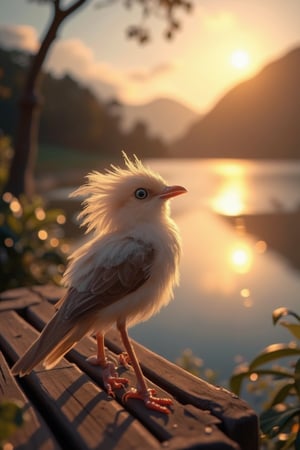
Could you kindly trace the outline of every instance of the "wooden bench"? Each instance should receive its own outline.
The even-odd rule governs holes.
[[[123,389],[117,390],[115,399],[109,397],[103,388],[100,368],[91,366],[85,359],[97,349],[93,337],[86,337],[53,369],[47,371],[40,364],[30,375],[20,379],[12,376],[9,368],[33,341],[54,312],[54,304],[62,295],[63,289],[50,286],[15,289],[0,294],[0,358],[0,398],[16,399],[22,402],[27,419],[24,425],[9,439],[15,450],[62,449],[70,450],[97,449],[105,450],[136,449],[143,450],[165,448],[175,450],[188,449],[223,450],[258,450],[258,419],[253,410],[243,401],[225,389],[210,385],[135,342],[135,348],[150,387],[155,387],[159,395],[171,397],[174,402],[171,413],[167,415],[147,410],[141,402],[132,399],[122,404]],[[115,359],[122,349],[117,331],[113,330],[107,334],[106,344],[110,358]],[[125,370],[131,386],[136,384],[132,369],[119,368],[121,377]]]

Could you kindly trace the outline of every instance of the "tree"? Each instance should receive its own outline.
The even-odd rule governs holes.
[[[64,0],[31,0],[41,3],[49,3],[53,9],[52,19],[37,52],[32,58],[29,68],[19,106],[19,116],[14,145],[14,155],[12,160],[5,190],[17,196],[24,193],[30,198],[34,192],[34,168],[37,151],[37,141],[40,112],[42,104],[40,93],[41,70],[51,47],[57,38],[58,31],[64,21],[83,6],[87,6],[92,0],[76,0],[68,2],[67,6],[63,7]],[[180,27],[180,23],[174,18],[174,11],[180,9],[191,11],[192,3],[188,0],[122,0],[126,7],[130,7],[134,4],[140,5],[142,9],[142,18],[163,12],[163,17],[167,24],[165,34],[165,39],[171,39],[173,35]],[[150,40],[150,30],[144,26],[144,21],[140,24],[131,26],[127,33],[128,37],[136,39],[142,45]],[[101,6],[113,4],[120,0],[105,1],[95,6]]]

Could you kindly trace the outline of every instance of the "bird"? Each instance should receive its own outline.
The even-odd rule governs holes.
[[[124,163],[123,167],[111,164],[104,172],[93,171],[86,176],[87,181],[69,195],[82,200],[82,208],[78,216],[81,226],[86,228],[87,240],[70,255],[63,279],[63,283],[66,289],[65,293],[56,305],[56,311],[37,339],[12,367],[12,374],[22,376],[29,374],[37,364],[43,361],[43,366],[47,369],[53,368],[67,352],[73,348],[86,334],[96,336],[97,354],[89,357],[88,361],[92,364],[101,366],[103,382],[108,394],[113,396],[116,389],[124,388],[129,380],[118,376],[114,363],[106,357],[104,342],[105,333],[112,327],[116,326],[126,351],[120,357],[120,363],[132,365],[137,381],[136,388],[132,388],[124,394],[124,401],[133,398],[142,400],[147,408],[168,414],[172,404],[171,399],[158,397],[154,390],[148,388],[133,346],[128,334],[128,328],[135,324],[146,320],[156,313],[174,297],[174,288],[179,282],[179,265],[182,245],[179,230],[170,213],[170,199],[187,192],[183,186],[175,185],[168,185],[161,175],[155,172],[135,155],[130,158],[122,151]]]

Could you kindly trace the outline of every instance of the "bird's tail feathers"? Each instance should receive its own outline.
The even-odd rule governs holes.
[[[22,376],[29,374],[37,364],[44,360],[44,365],[47,369],[55,366],[64,355],[68,351],[88,332],[88,327],[80,326],[68,326],[68,323],[61,323],[61,319],[56,315],[43,330],[41,334],[21,358],[16,362],[12,368],[12,374]]]
[[[43,365],[46,369],[50,369],[54,367],[67,352],[73,348],[76,344],[82,337],[82,333],[78,334],[78,330],[71,330],[71,332],[67,335],[65,337],[46,357],[44,360]]]

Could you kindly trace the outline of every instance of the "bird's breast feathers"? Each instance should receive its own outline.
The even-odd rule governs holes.
[[[171,220],[163,226],[144,225],[143,227],[137,227],[129,233],[123,234],[114,234],[103,236],[99,239],[95,238],[84,245],[71,256],[69,267],[65,275],[65,284],[73,290],[73,294],[67,297],[64,306],[67,315],[74,318],[87,312],[94,311],[98,321],[107,323],[126,318],[127,322],[134,323],[141,320],[145,320],[155,313],[171,299],[174,285],[178,283],[178,266],[180,254],[180,242],[175,224]]]

